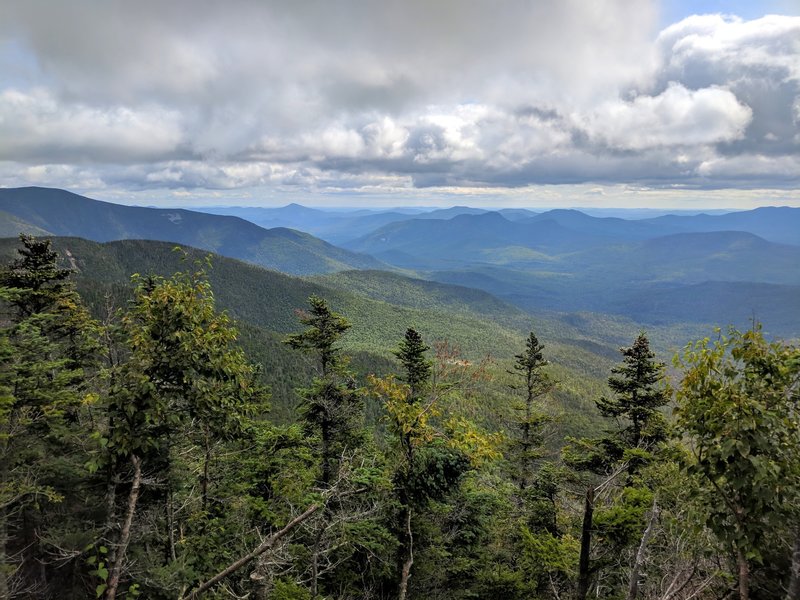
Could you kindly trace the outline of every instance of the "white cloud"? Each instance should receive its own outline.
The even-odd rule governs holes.
[[[578,117],[591,140],[617,149],[628,150],[644,150],[666,146],[700,146],[741,139],[752,116],[751,108],[739,102],[734,94],[728,90],[714,87],[692,91],[677,83],[671,83],[664,92],[656,96],[638,96],[631,101],[606,102],[586,117]]]
[[[159,108],[133,109],[123,106],[100,108],[81,103],[62,104],[47,91],[39,89],[28,93],[14,90],[0,91],[0,160],[56,160],[106,162],[124,162],[159,159],[178,151],[182,140],[179,112]]]
[[[408,129],[400,125],[391,117],[385,116],[379,120],[368,124],[362,129],[367,148],[369,148],[369,155],[373,158],[398,158],[402,156],[405,150],[405,146],[409,138],[409,133]]]
[[[727,78],[746,69],[775,69],[781,71],[785,79],[800,79],[800,63],[797,59],[800,48],[800,17],[770,15],[751,21],[744,21],[739,18],[716,14],[690,17],[665,29],[658,37],[657,44],[666,61],[667,72],[674,73],[682,71],[691,76],[693,70],[702,65],[704,70],[695,74],[710,78]]]

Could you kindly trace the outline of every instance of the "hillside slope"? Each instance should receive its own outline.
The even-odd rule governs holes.
[[[265,229],[237,217],[221,216],[179,209],[162,209],[124,206],[90,199],[62,190],[45,188],[27,187],[0,190],[0,210],[53,235],[79,237],[100,242],[127,239],[147,239],[188,245],[284,272],[296,274],[326,273],[341,270],[386,267],[368,255],[358,254],[339,248],[305,233],[283,228]],[[7,224],[5,229],[14,228]]]
[[[464,357],[475,362],[491,354],[502,377],[514,355],[522,350],[526,333],[534,328],[546,345],[556,377],[565,382],[556,394],[558,404],[576,413],[566,428],[576,434],[595,424],[593,398],[603,393],[608,370],[618,357],[616,348],[630,342],[639,326],[594,315],[529,314],[512,307],[483,292],[406,278],[395,274],[348,272],[336,277],[307,279],[294,277],[216,255],[208,272],[219,308],[227,310],[240,326],[242,343],[249,355],[264,366],[264,380],[273,388],[273,401],[278,419],[290,419],[297,401],[294,389],[307,384],[309,368],[304,360],[281,343],[284,334],[300,330],[296,310],[305,308],[310,294],[320,295],[354,324],[343,340],[343,347],[354,356],[353,366],[361,373],[384,372],[397,368],[391,353],[409,325],[417,328],[429,343],[443,339],[460,348]],[[187,248],[184,253],[174,251],[171,243],[135,240],[98,243],[75,238],[54,238],[54,247],[65,259],[64,264],[76,270],[77,287],[98,316],[124,305],[131,291],[130,274],[167,274],[193,267],[195,261],[205,262],[205,251]],[[502,403],[508,388],[501,382],[488,384],[483,410],[490,414],[490,403]],[[20,244],[14,239],[0,239],[0,263],[7,263]],[[675,342],[662,337],[665,332],[653,332],[662,347]]]

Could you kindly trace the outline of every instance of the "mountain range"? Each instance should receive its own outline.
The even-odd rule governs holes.
[[[295,205],[279,208],[229,208],[265,223],[304,223],[345,240],[341,248],[305,232],[278,226],[267,229],[238,216],[212,214],[189,210],[130,207],[92,200],[61,190],[41,188],[0,189],[0,234],[11,236],[21,231],[39,235],[73,236],[100,242],[127,239],[157,240],[203,249],[285,273],[304,276],[340,273],[313,282],[380,300],[397,299],[401,291],[407,308],[426,310],[424,303],[437,296],[436,285],[461,286],[457,295],[445,286],[448,302],[481,294],[489,314],[507,314],[512,321],[532,314],[586,312],[630,318],[646,328],[691,325],[747,326],[754,318],[763,321],[768,331],[786,338],[800,333],[800,208],[777,207],[723,214],[671,215],[640,219],[592,216],[576,210],[532,211],[520,208],[495,211],[459,206],[441,210],[403,209],[383,211],[326,211]],[[432,303],[442,310],[440,299]]]
[[[127,239],[143,239],[165,241],[192,246],[292,274],[322,273],[347,269],[378,269],[387,267],[371,257],[339,248],[303,232],[285,228],[265,229],[238,217],[213,215],[181,209],[162,209],[125,206],[91,199],[59,189],[29,187],[0,190],[0,230],[10,236],[21,231],[41,235],[72,236],[100,242]]]

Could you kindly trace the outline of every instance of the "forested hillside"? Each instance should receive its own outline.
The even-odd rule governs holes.
[[[800,537],[795,526],[800,498],[800,434],[797,424],[800,347],[766,340],[757,326],[686,346],[669,371],[646,333],[631,334],[619,352],[608,344],[625,326],[585,314],[537,319],[482,292],[385,273],[349,272],[312,280],[298,279],[195,250],[176,252],[167,243],[127,241],[99,244],[68,237],[50,240],[3,240],[0,282],[3,316],[0,344],[0,597],[23,598],[489,598],[793,598],[800,589]]]
[[[502,364],[510,359],[534,321],[553,341],[550,350],[560,358],[561,377],[571,383],[560,392],[560,402],[575,406],[586,405],[582,398],[598,388],[616,348],[637,331],[633,322],[613,322],[591,315],[576,323],[575,317],[550,314],[532,316],[481,291],[412,279],[395,274],[367,271],[346,272],[340,277],[305,280],[215,255],[207,272],[219,306],[237,320],[242,331],[242,342],[248,352],[264,364],[263,381],[273,389],[273,414],[282,421],[290,418],[298,401],[293,389],[302,384],[306,368],[279,343],[281,337],[298,329],[295,311],[305,306],[309,295],[324,296],[336,309],[353,317],[353,326],[342,343],[364,373],[377,369],[383,372],[395,340],[400,338],[409,324],[413,324],[433,340],[446,340],[459,348],[468,360],[478,361],[490,355],[503,372]],[[131,292],[130,274],[168,276],[206,258],[207,253],[194,249],[176,250],[175,245],[157,242],[125,241],[100,244],[75,238],[54,238],[54,248],[62,253],[62,267],[73,268],[76,285],[92,313],[103,320],[110,310],[125,306]],[[20,242],[16,239],[0,240],[0,255],[12,259]],[[677,344],[674,332],[655,332],[662,346]]]
[[[754,315],[769,324],[771,334],[789,337],[800,335],[800,324],[795,317],[800,310],[800,246],[777,221],[796,222],[800,209],[784,209],[765,213],[776,217],[764,219],[764,211],[750,211],[734,218],[676,217],[675,221],[692,233],[676,233],[659,219],[643,221],[591,217],[577,211],[555,210],[511,222],[498,213],[463,214],[446,221],[412,219],[390,224],[346,245],[352,249],[369,253],[393,265],[416,272],[418,277],[485,290],[525,310],[591,311],[635,318],[647,327],[708,322],[721,326],[732,323],[745,328]],[[771,242],[746,230],[758,230],[773,239],[792,240],[795,244]],[[726,223],[742,227],[745,231],[718,231]]]
[[[283,228],[265,229],[237,217],[218,216],[181,209],[161,209],[125,206],[91,199],[59,189],[28,187],[0,190],[0,221],[0,229],[22,231],[38,234],[45,233],[58,236],[75,236],[99,242],[128,239],[146,239],[185,244],[286,272],[300,274],[321,273],[354,268],[380,268],[384,265],[370,257],[346,251],[302,232]]]

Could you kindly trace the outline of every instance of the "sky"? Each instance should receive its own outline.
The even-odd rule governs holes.
[[[644,0],[382,0],[300,0],[162,1],[154,0],[4,0],[0,5],[0,187],[35,185],[64,188],[99,199],[132,204],[171,206],[225,205],[276,206],[297,202],[313,206],[532,206],[727,208],[800,204],[800,1]]]

